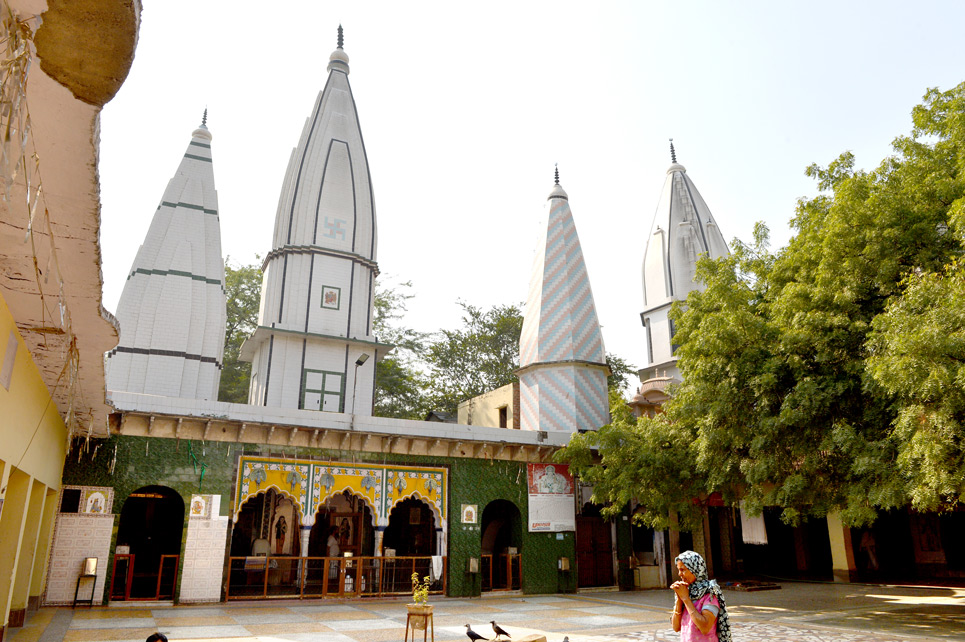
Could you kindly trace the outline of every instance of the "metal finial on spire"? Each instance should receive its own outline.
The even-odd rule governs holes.
[[[677,161],[674,147],[672,138],[670,138],[670,148],[672,160],[672,163],[677,163]]]
[[[207,113],[207,108],[205,108],[204,111],[201,125],[202,127],[206,127]]]
[[[343,29],[342,25],[338,25],[338,31],[337,48],[342,50],[344,41],[343,36]]]
[[[555,170],[555,184],[559,186],[559,177],[558,164],[554,164]]]

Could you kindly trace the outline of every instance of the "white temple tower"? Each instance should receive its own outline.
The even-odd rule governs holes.
[[[108,353],[105,368],[107,390],[186,398],[217,399],[225,338],[226,308],[218,203],[214,180],[211,151],[211,135],[206,126],[207,110],[200,127],[195,130],[175,175],[169,182],[153,218],[144,242],[139,248],[120,298],[116,315],[120,325],[119,345]]]
[[[595,430],[609,422],[607,379],[609,373],[600,326],[579,240],[566,193],[560,185],[557,171],[555,185],[548,198],[546,228],[538,246],[526,304],[520,342],[520,400],[521,428],[525,430],[564,431]]]
[[[342,30],[339,26],[338,47],[330,56],[327,80],[304,127],[298,144],[292,153],[279,198],[272,249],[265,260],[258,328],[242,347],[241,358],[252,362],[249,404],[371,415],[376,361],[391,347],[377,343],[372,333],[374,280],[378,272],[376,260],[376,213],[367,159],[349,80],[349,59],[342,48]]]
[[[646,394],[648,385],[662,389],[664,385],[681,381],[673,351],[674,326],[668,315],[672,302],[685,299],[690,291],[704,289],[704,284],[696,280],[696,261],[703,254],[715,259],[729,254],[728,248],[712,214],[683,166],[677,163],[674,147],[671,141],[672,163],[668,169],[665,183],[657,208],[644,254],[643,267],[643,296],[644,308],[641,317],[645,329],[648,348],[648,363],[639,373]]]

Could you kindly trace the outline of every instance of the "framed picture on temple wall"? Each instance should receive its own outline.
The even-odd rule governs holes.
[[[321,293],[321,307],[327,309],[338,310],[340,307],[340,288],[332,286],[322,286]]]
[[[358,545],[358,514],[341,514],[337,513],[332,515],[332,524],[337,531],[336,538],[338,541],[340,552],[353,551]]]
[[[461,509],[462,519],[462,523],[467,524],[477,524],[478,506],[473,504],[462,504]]]

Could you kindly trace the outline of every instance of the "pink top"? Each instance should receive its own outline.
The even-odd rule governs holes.
[[[712,630],[707,634],[703,634],[693,622],[688,611],[684,609],[681,619],[680,642],[718,642],[716,619]],[[709,611],[717,617],[719,614],[719,601],[716,595],[708,592],[694,603],[695,608],[698,612]]]

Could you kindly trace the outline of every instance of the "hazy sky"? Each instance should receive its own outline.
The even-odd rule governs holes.
[[[416,298],[410,302],[407,324],[424,331],[459,325],[458,298],[480,306],[524,302],[539,229],[556,162],[573,211],[608,350],[642,368],[646,353],[640,319],[642,254],[670,159],[667,139],[673,136],[678,156],[712,211],[726,239],[750,240],[754,221],[768,223],[774,248],[786,244],[797,198],[817,193],[803,169],[812,162],[825,165],[846,149],[855,152],[858,167],[873,168],[889,153],[893,138],[910,130],[910,111],[928,87],[951,88],[965,79],[962,39],[965,2],[533,2],[236,2],[145,0],[136,58],[126,83],[103,112],[101,126],[102,244],[106,307],[113,312],[139,244],[206,106],[219,202],[223,253],[238,264],[269,252],[279,192],[289,156],[327,76],[326,68],[340,22],[374,188],[379,232],[378,259],[383,281],[412,281]]]

